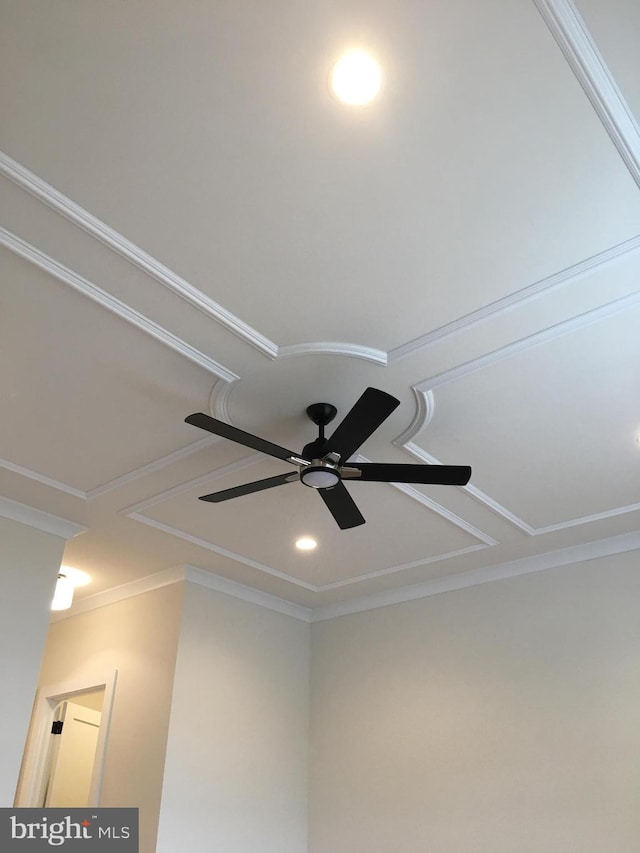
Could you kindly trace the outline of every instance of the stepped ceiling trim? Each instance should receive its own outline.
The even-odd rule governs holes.
[[[238,379],[237,375],[139,312],[33,246],[5,229],[0,227],[0,244],[63,283],[99,304],[99,305],[190,360],[211,374],[228,382],[232,382]]]
[[[248,344],[270,358],[330,354],[362,359],[384,366],[419,352],[460,332],[497,317],[559,287],[574,282],[598,267],[611,263],[640,249],[640,234],[529,285],[520,290],[388,351],[347,342],[308,342],[279,346],[211,299],[194,286],[6,154],[0,151],[0,173],[20,187],[182,298],[217,323],[230,330]],[[38,256],[46,257],[43,253],[3,229],[8,241],[7,247],[20,254],[20,245],[25,247],[27,259],[36,264]],[[218,376],[230,382],[238,378],[223,367]],[[48,259],[54,276],[56,267],[67,269],[52,259]],[[640,162],[640,133],[637,142],[638,162]],[[542,0],[534,0],[536,5],[549,6]],[[618,99],[618,106],[631,116],[628,106],[621,107]],[[78,279],[77,273],[67,270],[70,275]],[[38,254],[30,258],[29,249]]]
[[[44,532],[50,533],[64,539],[70,539],[87,530],[85,526],[70,520],[58,517],[52,514],[0,496],[0,516],[38,529]]]
[[[532,0],[540,13],[628,169],[636,184],[640,187],[640,128],[585,23],[572,0]]]

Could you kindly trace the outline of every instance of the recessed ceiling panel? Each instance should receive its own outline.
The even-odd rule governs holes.
[[[640,202],[635,184],[532,2],[445,0],[430,3],[306,4],[249,0],[210,4],[146,2],[114,6],[27,0],[9,7],[3,20],[5,76],[0,143],[11,155],[178,272],[233,313],[281,345],[306,340],[350,340],[387,350],[629,237],[636,233]],[[383,90],[373,105],[355,112],[336,102],[328,92],[327,77],[333,61],[356,40],[364,42],[383,67]]]
[[[0,315],[0,385],[2,389],[3,415],[0,421],[0,455],[15,464],[85,491],[189,444],[198,438],[183,421],[185,415],[201,406],[216,378],[98,305],[2,249],[2,311]]]
[[[436,413],[431,425],[419,436],[418,443],[439,459],[462,455],[473,467],[472,484],[537,530],[639,505],[640,447],[635,439],[640,431],[640,382],[638,338],[640,310],[637,306],[489,365],[435,389]],[[446,422],[437,416],[439,409],[446,413]]]
[[[197,539],[314,586],[321,586],[416,562],[432,560],[459,550],[482,545],[479,539],[388,484],[363,483],[347,485],[348,490],[358,505],[367,524],[341,532],[316,492],[298,482],[220,503],[205,503],[197,499],[199,495],[286,472],[288,466],[265,462],[202,485],[195,492],[167,500],[142,511],[143,515]],[[317,550],[302,554],[295,547],[295,540],[304,535],[313,536],[318,542]]]

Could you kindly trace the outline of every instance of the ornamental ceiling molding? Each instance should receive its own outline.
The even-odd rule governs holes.
[[[513,356],[580,330],[634,307],[640,305],[640,289],[630,294],[613,300],[598,307],[561,322],[421,381],[411,387],[418,400],[421,395],[426,399],[420,410],[433,414],[434,408],[434,389],[501,362]],[[537,536],[606,519],[640,510],[640,503],[613,508],[607,511],[571,519],[537,528],[531,525],[470,483],[461,488],[478,502],[529,536]],[[441,464],[438,459],[418,445],[414,440],[425,427],[428,421],[421,425],[417,416],[407,430],[392,442],[423,463],[432,464]]]
[[[386,366],[422,351],[463,331],[500,316],[544,294],[549,294],[563,286],[573,282],[595,269],[640,250],[640,234],[529,285],[516,292],[489,304],[388,351],[349,342],[303,342],[282,346],[277,345],[109,226],[0,150],[0,174],[154,279],[211,319],[272,360],[303,355],[342,355]],[[87,295],[99,301],[102,294],[114,301],[113,310],[132,315],[129,321],[135,323],[135,315],[140,315],[142,328],[153,334],[152,327],[158,325],[132,309],[18,237],[2,228],[0,240],[6,247],[78,289],[85,287]],[[158,326],[158,334],[174,338],[173,345],[179,351],[180,345],[192,350],[192,360],[208,358]],[[229,374],[227,381],[234,381],[235,374],[218,364],[215,375]],[[637,154],[640,159],[640,135]],[[109,307],[107,298],[103,307]]]
[[[236,472],[260,463],[265,457],[259,453],[253,453],[243,458],[164,490],[122,509],[120,513],[131,519],[250,567],[315,593],[339,588],[442,561],[498,545],[498,541],[453,512],[417,490],[405,484],[389,483],[390,487],[402,492],[428,510],[436,514],[476,540],[475,544],[440,554],[423,557],[411,562],[387,567],[320,586],[306,582],[212,542],[160,521],[146,514],[147,510]],[[357,461],[368,462],[367,458],[358,454]]]
[[[640,187],[640,128],[576,6],[571,0],[532,0],[542,17],[637,185]]]
[[[59,621],[148,592],[185,581],[312,623],[451,592],[474,586],[624,553],[640,549],[640,533],[629,533],[550,552],[443,577],[405,587],[362,596],[345,601],[311,608],[296,604],[205,570],[189,565],[170,568],[105,591],[75,599],[70,610],[51,614],[51,622]]]
[[[12,252],[93,301],[110,312],[182,355],[217,378],[230,382],[236,381],[239,377],[234,373],[138,311],[134,309],[85,278],[4,228],[0,227],[0,244]]]
[[[50,533],[66,540],[70,539],[86,531],[87,527],[72,521],[9,499],[4,497],[0,496],[0,518],[4,518]]]

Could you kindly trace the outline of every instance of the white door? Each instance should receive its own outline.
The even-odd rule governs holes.
[[[63,705],[59,716],[63,721],[62,734],[50,736],[56,739],[53,764],[44,805],[48,807],[82,807],[87,806],[102,713],[67,700]]]

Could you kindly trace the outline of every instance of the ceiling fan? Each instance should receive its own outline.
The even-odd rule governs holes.
[[[316,489],[341,529],[347,529],[363,524],[365,520],[342,481],[396,482],[421,484],[466,485],[471,477],[471,467],[450,465],[365,463],[347,461],[396,408],[401,402],[384,391],[368,387],[329,438],[325,438],[324,429],[337,415],[336,407],[327,403],[316,403],[306,408],[307,417],[319,427],[319,436],[298,454],[202,413],[189,414],[185,422],[245,446],[295,465],[299,470],[282,474],[202,496],[201,501],[218,502],[297,481]]]

